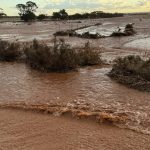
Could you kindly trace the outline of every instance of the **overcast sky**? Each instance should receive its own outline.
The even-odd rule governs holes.
[[[39,7],[38,11],[37,9],[37,14],[41,13],[45,13],[50,15],[53,11],[56,11],[60,9],[67,9],[68,13],[73,14],[71,13],[81,12],[81,13],[85,12],[96,11],[94,10],[109,12],[150,12],[150,0],[34,0],[32,1],[36,2]],[[18,12],[15,7],[17,3],[25,3],[29,0],[0,0],[0,8],[3,8],[5,12],[8,15],[17,15],[18,13]]]

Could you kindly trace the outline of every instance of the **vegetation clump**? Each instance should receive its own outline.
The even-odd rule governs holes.
[[[75,35],[75,31],[73,30],[68,30],[64,31],[58,31],[54,33],[54,36],[74,36]]]
[[[146,60],[141,59],[140,56],[134,56],[130,55],[132,56],[127,56],[123,58],[119,58],[115,60],[115,64],[114,64],[112,69],[109,73],[108,75],[113,79],[132,88],[134,88],[142,91],[146,91],[150,92],[150,59]]]
[[[10,42],[0,40],[0,61],[14,61],[18,59],[21,55],[20,49],[20,45],[16,43],[8,43]]]
[[[77,55],[78,55],[78,62],[80,66],[85,66],[98,65],[102,63],[101,56],[100,58],[100,53],[97,51],[92,50],[91,46],[90,48],[90,44],[88,41],[85,45],[85,47],[81,50],[79,51]]]
[[[48,47],[47,45],[41,44],[38,41],[34,40],[32,44],[24,50],[25,52],[27,63],[31,65],[30,66],[36,69],[49,72],[52,71],[65,72],[71,70],[75,70],[77,67],[82,66],[91,65],[95,65],[100,64],[101,60],[99,54],[91,49],[90,49],[87,47],[84,48],[84,50],[78,50],[78,51],[75,49],[70,47],[70,45],[66,44],[64,40],[62,38],[58,43],[57,39],[54,39],[54,46],[52,47]]]
[[[133,24],[127,24],[125,28],[125,29],[124,33],[125,31],[126,35],[130,36],[128,35],[132,35],[136,33],[134,29]]]
[[[114,31],[111,36],[117,36],[115,37],[120,36],[130,36],[135,34],[136,32],[134,29],[133,24],[127,24],[125,27],[124,31],[121,31],[120,27],[118,30],[119,31]]]
[[[39,21],[43,21],[43,20],[48,18],[48,16],[44,14],[39,14],[37,17],[37,18]]]

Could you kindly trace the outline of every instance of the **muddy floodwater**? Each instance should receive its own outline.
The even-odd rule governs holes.
[[[100,111],[112,112],[115,114],[126,114],[130,120],[127,120],[123,126],[138,131],[150,134],[150,113],[149,109],[150,103],[150,93],[140,92],[136,90],[130,89],[111,80],[106,74],[109,72],[111,68],[101,67],[103,68],[81,68],[78,72],[60,73],[43,73],[29,69],[25,64],[9,63],[0,63],[0,81],[1,85],[0,92],[0,99],[1,103],[12,103],[23,102],[35,104],[48,104],[52,105],[56,104],[68,106],[78,105],[82,110],[83,106],[88,106],[88,108],[91,112],[95,110]]]
[[[55,106],[56,110],[53,114],[55,116],[49,116],[49,121],[47,115],[39,114],[34,114],[30,112],[25,113],[24,111],[12,110],[0,110],[0,114],[3,116],[0,123],[2,130],[0,133],[4,138],[0,138],[0,145],[4,145],[3,149],[11,149],[13,140],[17,141],[14,145],[13,149],[16,149],[19,141],[20,145],[20,149],[27,149],[22,141],[18,137],[24,138],[30,148],[34,145],[35,150],[38,143],[42,144],[40,136],[47,139],[54,140],[55,144],[51,144],[51,149],[58,149],[63,145],[64,150],[68,146],[68,150],[73,148],[76,144],[80,144],[81,147],[77,147],[77,150],[84,149],[93,150],[95,145],[95,150],[100,149],[123,149],[127,147],[133,149],[139,149],[150,150],[150,145],[148,141],[150,138],[150,93],[140,91],[128,88],[123,85],[117,83],[109,78],[106,74],[111,70],[112,66],[113,60],[119,56],[134,55],[139,55],[143,57],[150,57],[150,17],[142,15],[137,16],[127,16],[119,18],[88,20],[74,21],[61,21],[37,22],[30,24],[19,22],[6,22],[0,23],[0,39],[22,43],[31,41],[36,38],[36,39],[49,45],[52,45],[53,34],[57,31],[62,30],[73,29],[85,26],[85,25],[90,26],[94,24],[101,23],[101,25],[89,27],[89,28],[83,30],[89,30],[92,32],[98,32],[108,36],[119,27],[124,27],[128,23],[135,23],[134,27],[137,32],[134,36],[124,37],[108,37],[95,40],[89,39],[84,39],[76,37],[62,37],[73,47],[78,47],[83,46],[88,40],[93,47],[100,50],[102,59],[108,64],[100,67],[90,67],[80,68],[76,71],[65,73],[45,73],[32,69],[24,63],[10,62],[0,62],[0,108],[5,108],[6,106],[10,108],[24,109],[28,110],[31,106],[35,108],[49,110],[47,109]],[[59,118],[61,114],[62,110],[76,111],[88,112],[87,116],[94,113],[108,113],[112,119],[115,116],[120,117],[124,116],[126,119],[122,122],[112,121],[112,123],[109,127],[102,123],[99,127],[95,120],[91,123],[78,121],[73,119]],[[61,143],[59,139],[65,139],[73,143],[72,145],[67,145],[68,143],[63,142]],[[100,138],[102,148],[98,146],[98,138]],[[49,130],[55,138],[53,138],[47,134]],[[41,149],[48,149],[49,144],[44,147],[41,146]],[[37,135],[35,141],[31,138],[36,134]],[[4,133],[9,131],[10,137]],[[45,127],[45,124],[50,124],[52,128],[48,126]],[[140,139],[143,139],[141,143],[136,142]],[[8,119],[9,113],[13,119]],[[27,128],[24,127],[28,127],[31,129],[26,133]],[[59,128],[60,134],[55,131]],[[119,129],[120,128],[126,128],[127,130]],[[115,141],[118,135],[118,141]],[[99,128],[102,132],[98,132]],[[48,142],[45,139],[43,142]],[[89,141],[94,144],[89,144]],[[30,128],[35,127],[34,130]],[[105,133],[108,134],[106,138]],[[127,144],[129,142],[131,147]],[[25,133],[20,135],[19,133]],[[108,140],[108,142],[103,142]],[[116,142],[114,146],[114,141]]]

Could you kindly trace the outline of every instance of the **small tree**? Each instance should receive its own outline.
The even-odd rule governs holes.
[[[36,19],[36,16],[34,12],[36,12],[36,9],[39,7],[36,5],[37,4],[31,1],[27,1],[29,2],[26,2],[26,4],[17,4],[16,7],[19,11],[19,14],[21,18],[21,20],[24,20],[26,22]]]
[[[0,18],[2,18],[2,17],[7,15],[4,13],[2,8],[0,8]]]
[[[43,14],[41,14],[36,18],[40,21],[41,21],[47,18],[47,15]]]
[[[53,12],[53,14],[52,18],[55,19],[60,19],[64,20],[68,18],[68,14],[65,9],[63,9],[58,12]]]

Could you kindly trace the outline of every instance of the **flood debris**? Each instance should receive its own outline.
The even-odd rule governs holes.
[[[108,37],[126,36],[130,36],[135,34],[136,32],[133,26],[134,24],[135,23],[130,23],[128,24],[124,27],[117,27],[117,31],[116,28],[112,29],[104,29],[104,31],[102,30],[98,31],[97,28],[98,28],[97,26],[103,25],[100,23],[98,23],[92,26],[84,26],[80,28],[72,30],[60,31],[59,31],[53,34],[56,36],[70,36],[70,37],[74,36],[82,38],[92,39],[96,39]],[[92,28],[90,27],[96,27],[94,28],[90,29]]]
[[[135,23],[130,23],[126,25],[124,31],[121,31],[121,28],[118,27],[118,31],[114,31],[111,35],[112,36],[130,36],[135,34],[136,32],[133,26],[134,24]]]

